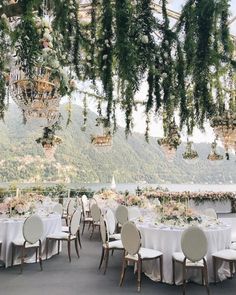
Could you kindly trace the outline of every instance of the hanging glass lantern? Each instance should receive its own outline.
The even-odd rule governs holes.
[[[221,141],[224,146],[226,154],[226,158],[229,159],[229,150],[231,149],[235,150],[236,134],[236,113],[234,113],[230,111],[225,111],[223,115],[214,117],[211,122],[211,126],[217,136]]]
[[[209,155],[208,155],[207,159],[211,161],[216,161],[223,160],[223,156],[217,153],[216,149],[217,145],[216,138],[213,143],[212,141],[211,148],[211,150]]]
[[[181,137],[179,133],[178,128],[174,121],[170,124],[168,132],[166,137],[162,138],[157,141],[160,146],[161,146],[164,153],[167,159],[171,161],[174,159],[176,152],[176,151],[178,147],[181,143]]]

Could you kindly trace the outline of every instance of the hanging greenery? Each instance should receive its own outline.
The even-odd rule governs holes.
[[[92,0],[86,4],[76,0],[46,0],[22,0],[12,4],[5,0],[0,8],[0,118],[3,118],[7,103],[7,93],[10,73],[16,66],[31,79],[37,66],[51,68],[52,78],[59,96],[70,95],[77,86],[76,79],[92,82],[99,96],[93,95],[97,100],[98,118],[97,122],[115,132],[117,128],[116,121],[116,110],[120,107],[125,116],[127,136],[133,129],[133,112],[138,106],[135,96],[143,82],[149,86],[141,104],[145,107],[147,129],[145,136],[148,141],[150,120],[154,114],[163,120],[164,136],[168,137],[175,117],[179,116],[178,130],[186,128],[188,134],[192,134],[194,126],[203,128],[206,121],[222,115],[228,110],[235,113],[236,109],[235,87],[236,81],[235,75],[236,62],[233,53],[235,49],[229,31],[229,0],[187,0],[176,25],[171,27],[168,13],[168,0],[161,0],[162,18],[158,19],[154,13],[151,0]],[[115,93],[117,82],[119,86],[119,94]],[[9,56],[15,57],[10,62]],[[86,115],[87,101],[84,112]],[[102,85],[103,95],[100,94]]]

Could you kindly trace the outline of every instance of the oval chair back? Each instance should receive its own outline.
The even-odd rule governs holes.
[[[62,204],[58,203],[59,204],[54,205],[53,209],[53,213],[56,213],[60,215],[61,217],[63,213],[63,208]]]
[[[195,262],[199,261],[204,258],[207,252],[208,245],[206,236],[203,230],[200,228],[196,226],[191,226],[185,230],[182,235],[181,240],[181,245],[182,251],[187,259],[188,259],[193,262]]]
[[[74,206],[75,208],[75,203],[74,199],[70,199],[70,200],[67,207],[67,215],[70,216],[72,215],[75,209]]]
[[[128,212],[128,216],[129,220],[136,219],[140,217],[141,217],[141,213],[139,208],[135,207],[130,207],[132,208],[129,208]]]
[[[80,223],[81,211],[79,210],[75,210],[73,214],[72,215],[69,230],[70,228],[70,234],[72,235],[76,235],[79,228]]]
[[[107,243],[109,240],[109,235],[107,227],[107,223],[103,216],[101,214],[100,219],[100,231],[103,244],[103,245]]]
[[[204,210],[204,214],[209,217],[212,218],[217,219],[217,215],[216,211],[212,208],[207,208],[209,209]]]
[[[106,218],[109,232],[109,234],[112,234],[110,235],[114,234],[114,233],[116,229],[116,221],[115,216],[113,212],[109,207],[106,212],[105,217]]]
[[[132,256],[138,253],[141,246],[141,238],[140,233],[136,226],[133,222],[127,221],[123,226],[121,232],[121,238],[123,246],[126,252]]]
[[[97,201],[94,197],[90,199],[89,202],[89,208],[91,211],[91,208],[93,204],[97,204]]]
[[[31,216],[27,218],[24,222],[23,227],[23,236],[26,242],[27,242],[30,244],[34,244],[40,240],[43,234],[44,229],[43,224],[43,222],[40,216],[36,215],[31,215]]]
[[[81,203],[82,202],[85,209],[87,209],[89,201],[88,203],[88,197],[86,195],[82,195],[81,199]]]
[[[116,218],[118,223],[122,225],[128,221],[128,211],[127,207],[123,205],[119,205],[116,210],[116,214],[115,212]]]
[[[93,204],[91,207],[91,215],[94,222],[98,222],[100,221],[101,211],[97,204]]]

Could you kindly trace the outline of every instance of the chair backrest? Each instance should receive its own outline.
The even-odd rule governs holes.
[[[82,195],[81,200],[84,205],[85,208],[88,204],[88,197],[86,195]]]
[[[132,207],[128,209],[128,216],[129,220],[136,219],[140,217],[141,217],[141,213],[139,208],[135,207]]]
[[[204,212],[205,215],[211,218],[217,219],[217,215],[216,211],[212,208],[207,208],[209,209],[205,209]]]
[[[63,212],[63,208],[62,204],[58,203],[59,204],[54,205],[53,210],[53,212],[59,214],[61,217]]]
[[[94,222],[98,222],[100,219],[101,211],[97,204],[93,204],[91,207],[91,215]]]
[[[116,221],[115,216],[113,212],[109,207],[106,212],[105,217],[107,222],[109,233],[110,234],[114,234],[116,227]]]
[[[128,254],[133,255],[137,254],[138,253],[141,246],[141,236],[139,231],[134,223],[130,221],[127,221],[123,226],[121,232],[121,238],[124,248]]]
[[[75,203],[74,199],[70,199],[70,200],[67,207],[67,213],[70,217],[72,215],[75,209]]]
[[[181,247],[184,254],[186,258],[193,262],[199,261],[199,260],[203,259],[207,252],[208,245],[206,236],[203,230],[200,228],[196,226],[189,226],[183,233],[181,239]]]
[[[119,222],[122,225],[128,221],[128,211],[127,207],[123,205],[119,205],[116,210],[116,213],[115,213],[118,224]]]
[[[78,195],[76,198],[76,206],[78,207],[82,205],[82,201],[80,197]]]
[[[76,235],[77,232],[79,228],[80,223],[81,211],[82,210],[77,210],[79,209],[75,210],[73,214],[72,215],[70,225],[70,232],[72,235]]]
[[[107,226],[107,223],[103,216],[101,214],[100,219],[100,231],[103,244],[107,243],[109,240],[109,234]]]
[[[97,204],[97,200],[94,198],[90,198],[89,201],[89,207],[91,211],[91,208],[93,204]]]
[[[43,222],[40,216],[36,215],[31,215],[31,216],[27,218],[24,222],[23,227],[23,236],[26,242],[33,244],[40,240],[43,234],[44,229],[43,224]]]

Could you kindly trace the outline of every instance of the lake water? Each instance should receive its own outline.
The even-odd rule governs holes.
[[[166,188],[170,191],[174,191],[178,192],[187,191],[195,192],[202,191],[227,192],[236,192],[236,184],[160,184],[155,184],[135,183],[116,183],[116,191],[124,191],[128,190],[130,193],[134,193],[138,186],[140,188],[150,187],[154,188],[159,187]],[[103,183],[105,184],[99,183],[72,183],[70,184],[64,184],[69,188],[73,189],[74,188],[88,188],[93,191],[97,191],[103,188],[110,189],[112,184],[108,183]],[[18,184],[17,186],[20,188],[25,188],[35,186],[39,184],[31,183],[33,184]],[[56,183],[44,183],[39,186],[51,186],[56,185]],[[7,183],[0,183],[0,187],[7,187],[10,185]]]

